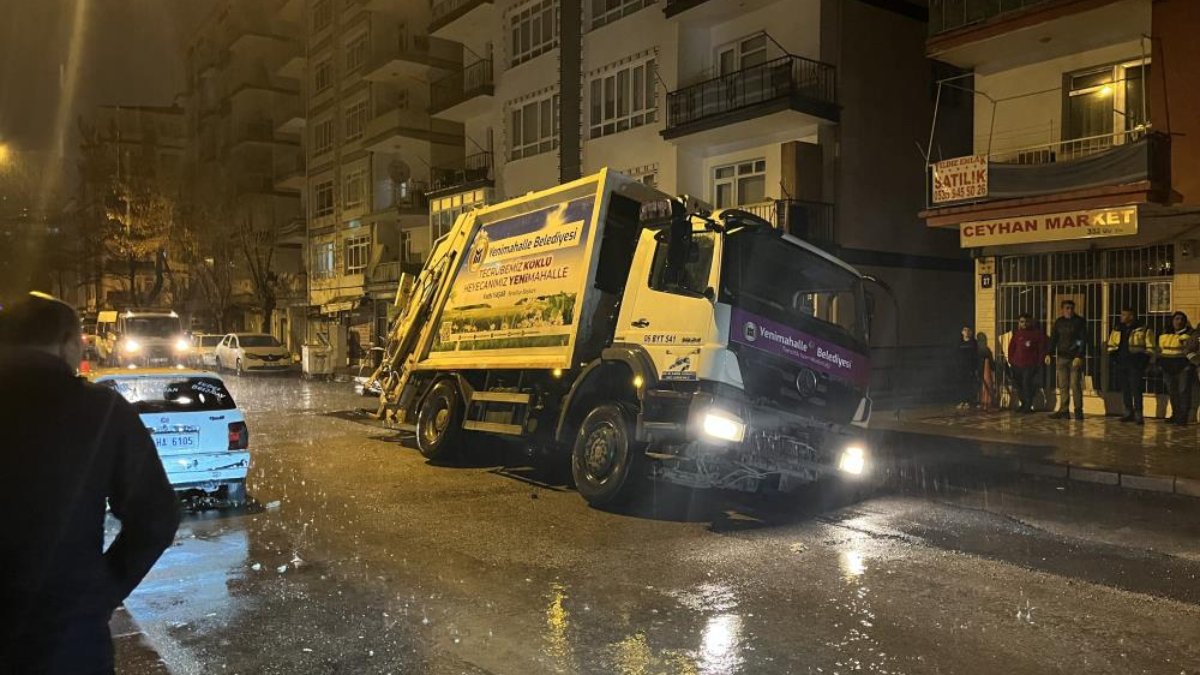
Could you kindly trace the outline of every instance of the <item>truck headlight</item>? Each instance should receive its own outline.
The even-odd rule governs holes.
[[[174,348],[176,352],[187,352],[190,348],[190,344],[188,340],[184,338],[180,338],[174,343]]]
[[[843,450],[838,465],[838,469],[843,472],[852,475],[861,475],[865,468],[865,450],[860,446],[849,446]]]
[[[126,353],[131,354],[136,353],[141,350],[141,346],[139,342],[133,339],[127,339],[122,344],[122,350]]]
[[[713,410],[705,413],[702,424],[703,434],[718,440],[739,443],[744,439],[745,431],[745,424],[738,418],[722,411]]]

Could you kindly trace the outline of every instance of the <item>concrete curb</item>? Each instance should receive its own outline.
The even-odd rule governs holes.
[[[1058,463],[1021,460],[1018,470],[1021,474],[1106,485],[1119,487],[1125,489],[1170,494],[1200,498],[1200,480],[1170,476],[1120,473],[1122,472],[1088,468]]]

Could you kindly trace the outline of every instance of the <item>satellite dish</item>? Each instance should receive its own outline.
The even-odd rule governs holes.
[[[398,159],[391,162],[388,167],[388,173],[390,178],[393,182],[398,184],[407,182],[411,178],[412,174],[410,166],[402,160]]]

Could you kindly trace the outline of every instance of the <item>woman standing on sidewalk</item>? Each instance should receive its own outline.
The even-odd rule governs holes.
[[[970,409],[976,404],[979,391],[978,368],[978,347],[971,328],[967,326],[963,326],[960,333],[960,339],[957,345],[955,367],[955,379],[958,385],[959,398],[958,409]]]
[[[988,344],[988,338],[985,333],[981,332],[976,335],[977,347],[977,359],[978,379],[980,387],[979,392],[979,409],[986,412],[994,411],[996,407],[995,368],[995,362],[993,353]]]
[[[1191,398],[1193,383],[1196,377],[1195,368],[1188,359],[1188,351],[1195,351],[1193,329],[1185,312],[1177,311],[1172,315],[1172,329],[1160,335],[1158,341],[1158,357],[1170,400],[1171,414],[1165,421],[1169,424],[1184,426],[1190,422]]]

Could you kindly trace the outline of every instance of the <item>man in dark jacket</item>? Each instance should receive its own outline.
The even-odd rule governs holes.
[[[1051,337],[1051,346],[1056,365],[1056,376],[1059,399],[1058,410],[1051,416],[1057,419],[1070,419],[1070,401],[1074,399],[1075,419],[1083,420],[1083,405],[1082,386],[1084,367],[1084,358],[1087,352],[1087,324],[1084,318],[1075,313],[1075,302],[1068,299],[1061,302],[1061,316],[1054,322]]]
[[[1037,389],[1037,375],[1048,352],[1048,339],[1044,331],[1033,326],[1031,318],[1028,314],[1021,314],[1018,318],[1018,325],[1009,342],[1007,359],[1012,368],[1020,403],[1018,412],[1033,413],[1034,399]]]
[[[130,594],[173,539],[179,520],[178,503],[150,437],[132,406],[113,390],[92,385],[74,375],[83,349],[78,318],[71,307],[50,298],[32,296],[0,311],[0,457],[6,478],[0,501],[6,524],[0,530],[0,673],[113,673],[113,648],[107,624],[114,609]],[[122,526],[107,552],[103,548],[106,501]]]
[[[1137,317],[1133,308],[1122,308],[1119,322],[1112,328],[1107,343],[1107,351],[1115,360],[1115,373],[1122,393],[1125,415],[1121,418],[1120,422],[1134,422],[1139,425],[1144,425],[1143,410],[1143,395],[1145,388],[1144,378],[1150,355],[1157,343],[1153,330],[1145,327]]]

